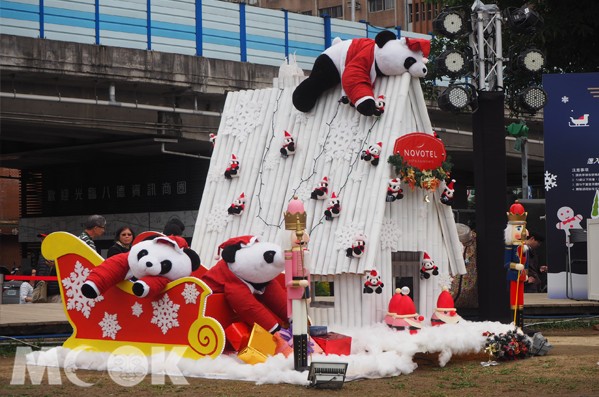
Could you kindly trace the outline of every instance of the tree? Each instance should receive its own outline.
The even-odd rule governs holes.
[[[596,219],[599,218],[599,190],[596,190],[596,194],[595,194],[592,207],[591,216],[592,219]]]

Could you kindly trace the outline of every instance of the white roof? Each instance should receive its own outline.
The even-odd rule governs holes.
[[[311,236],[312,274],[362,273],[377,266],[377,255],[393,251],[427,251],[441,269],[450,267],[452,275],[465,273],[462,251],[450,206],[440,204],[438,192],[430,196],[430,204],[424,201],[425,192],[418,188],[412,191],[404,184],[405,199],[390,203],[385,201],[388,180],[396,176],[386,159],[392,154],[395,140],[402,135],[413,132],[433,133],[418,78],[405,75],[377,79],[374,95],[385,95],[385,113],[379,118],[362,116],[352,107],[340,103],[341,87],[327,91],[311,112],[303,114],[294,108],[290,98],[300,78],[275,79],[273,88],[229,93],[225,104],[192,242],[192,248],[198,251],[206,267],[214,265],[217,246],[230,237],[247,234],[261,235],[265,241],[278,241],[284,228],[283,213],[289,200],[295,195],[304,201],[308,217],[307,228]],[[341,201],[341,216],[326,222],[323,214],[329,200],[312,200],[309,195],[325,175],[329,180],[329,195],[334,191]],[[367,250],[362,258],[347,259],[345,251],[351,244],[352,237],[359,232],[367,237]],[[379,165],[375,167],[359,158],[361,151],[376,142],[384,142]],[[297,149],[295,154],[284,159],[279,152],[284,140],[284,131],[288,131],[295,139]],[[227,208],[243,192],[246,198],[245,212],[240,216],[227,215]],[[228,181],[223,175],[233,153],[240,162],[240,176]]]

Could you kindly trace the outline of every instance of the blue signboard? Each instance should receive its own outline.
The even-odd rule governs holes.
[[[549,100],[544,110],[545,183],[546,195],[546,241],[548,272],[548,297],[555,298],[587,299],[587,270],[586,223],[589,218],[599,218],[599,72],[586,74],[551,74],[543,76],[543,87],[547,91]]]

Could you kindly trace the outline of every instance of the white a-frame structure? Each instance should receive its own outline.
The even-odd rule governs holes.
[[[340,103],[341,88],[333,89],[325,93],[311,112],[305,114],[296,110],[291,101],[293,90],[302,77],[298,74],[282,76],[292,66],[284,65],[272,88],[228,93],[191,244],[208,268],[214,265],[218,245],[230,237],[249,234],[262,236],[264,241],[278,242],[284,229],[283,214],[290,199],[296,195],[304,202],[308,216],[307,229],[310,234],[312,293],[310,315],[314,324],[347,327],[365,325],[381,321],[386,313],[389,300],[397,287],[410,286],[419,313],[429,320],[443,283],[448,285],[450,276],[466,273],[460,243],[451,208],[439,202],[439,191],[434,192],[427,203],[425,191],[403,185],[404,199],[386,203],[387,183],[396,174],[386,159],[393,154],[394,141],[402,135],[414,132],[433,133],[419,81],[408,74],[376,80],[375,93],[386,97],[385,113],[379,118],[362,116],[353,107]],[[329,195],[334,191],[341,201],[341,215],[331,221],[325,220],[324,213],[329,200],[310,200],[310,194],[325,175],[329,181]],[[373,268],[377,271],[384,285],[382,294],[363,294],[364,274]],[[423,279],[419,278],[420,262],[425,251],[435,261],[441,275]],[[348,258],[345,253],[357,233],[367,237],[366,253],[360,258]],[[361,152],[375,142],[383,142],[380,162],[377,167],[360,159]],[[286,131],[294,137],[297,149],[294,154],[285,158],[280,153]],[[239,161],[239,176],[230,180],[223,177],[233,153]],[[229,215],[227,209],[242,193],[247,200],[242,215]]]

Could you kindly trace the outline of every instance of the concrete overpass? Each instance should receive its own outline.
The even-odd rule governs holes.
[[[41,169],[49,165],[86,163],[94,156],[110,163],[122,158],[169,157],[174,152],[195,156],[210,156],[208,134],[217,131],[227,91],[269,87],[279,68],[271,66],[168,53],[37,39],[0,34],[1,106],[0,163],[5,167],[21,169]],[[439,111],[432,102],[429,110],[432,122],[444,141],[463,183],[471,183],[472,163],[471,114],[456,115]],[[529,146],[530,184],[542,184],[543,163],[542,126],[540,119],[528,123],[531,128],[531,142]],[[521,155],[513,150],[513,141],[507,138],[508,166],[508,184],[520,185]]]

